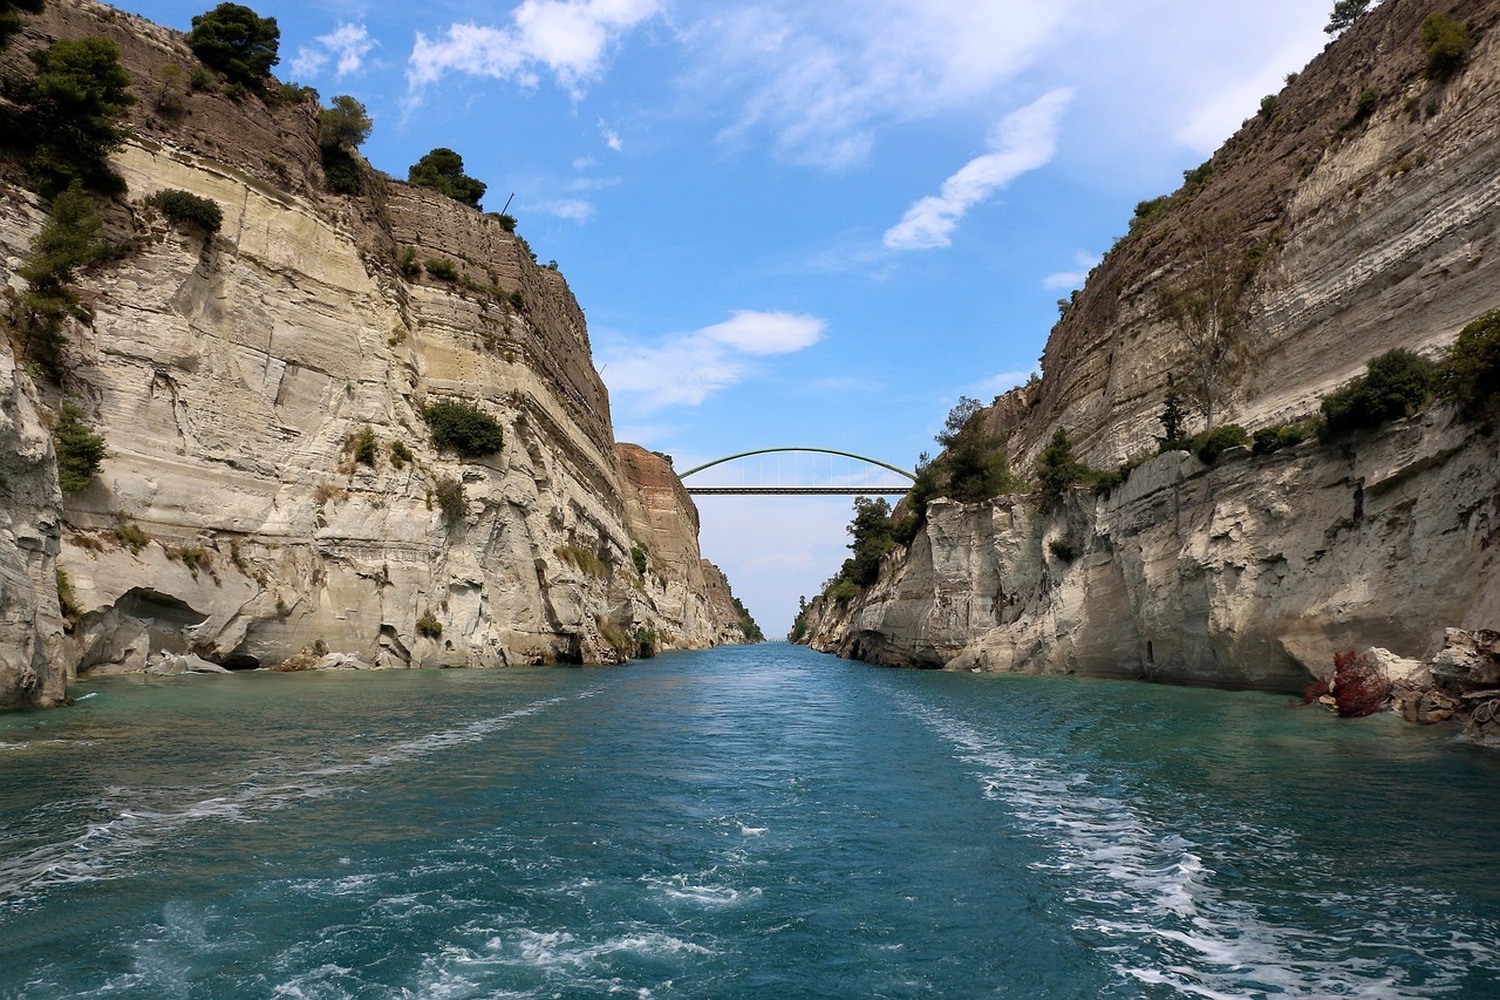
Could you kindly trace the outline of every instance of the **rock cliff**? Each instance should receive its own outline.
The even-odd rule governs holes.
[[[1288,690],[1330,672],[1334,650],[1375,644],[1418,659],[1438,652],[1446,628],[1500,626],[1500,440],[1442,408],[1336,444],[1309,443],[1264,457],[1240,448],[1208,467],[1186,452],[1154,454],[1169,377],[1190,367],[1190,348],[1164,306],[1164,291],[1190,267],[1195,235],[1213,234],[1256,263],[1248,300],[1251,362],[1236,393],[1225,393],[1217,417],[1255,428],[1316,414],[1320,398],[1362,371],[1369,358],[1397,345],[1434,356],[1471,320],[1500,303],[1500,32],[1500,4],[1478,0],[1444,5],[1476,38],[1465,68],[1442,83],[1426,77],[1418,27],[1437,5],[1423,0],[1387,0],[1334,42],[1170,198],[1142,208],[1135,223],[1077,293],[1047,342],[1040,381],[1005,395],[976,419],[1004,440],[1012,467],[1029,474],[1053,429],[1066,427],[1088,464],[1107,469],[1133,459],[1128,481],[1103,496],[1075,489],[1056,507],[1035,496],[1003,496],[979,504],[931,503],[925,530],[885,559],[878,582],[850,600],[819,599],[812,604],[807,641],[818,648],[883,664],[1085,673]]]
[[[638,652],[647,634],[654,648],[690,648],[743,640],[722,580],[697,553],[697,510],[663,462],[614,442],[606,390],[593,368],[583,315],[559,271],[537,265],[527,245],[496,218],[364,168],[362,196],[328,194],[318,161],[315,103],[184,90],[169,115],[149,100],[176,66],[196,64],[180,35],[85,0],[51,0],[3,56],[12,72],[46,39],[100,35],[116,42],[137,94],[133,136],[111,160],[129,188],[106,209],[106,235],[119,249],[80,278],[90,320],[71,324],[61,384],[30,377],[0,355],[5,508],[0,515],[0,702],[51,702],[63,697],[63,673],[142,669],[155,654],[193,654],[232,668],[275,664],[303,652],[338,651],[375,666],[614,662]],[[50,443],[36,412],[67,397],[79,405],[108,440],[108,455],[94,484],[60,504]],[[499,452],[466,461],[435,447],[423,414],[434,401],[471,403],[504,428]],[[16,264],[46,216],[12,164],[0,190],[0,277],[17,289]],[[167,222],[144,199],[162,189],[186,190],[220,205],[224,224],[213,237]],[[451,263],[453,280],[397,265],[403,255]],[[63,571],[71,587],[71,628],[64,635],[53,571]],[[359,434],[374,435],[373,462],[357,460]]]

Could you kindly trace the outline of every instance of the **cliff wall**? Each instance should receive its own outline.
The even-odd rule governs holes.
[[[889,665],[1090,674],[1209,685],[1295,690],[1331,669],[1334,652],[1374,644],[1417,659],[1438,652],[1446,627],[1487,628],[1500,618],[1500,441],[1454,419],[1441,407],[1363,440],[1357,448],[1329,448],[1315,442],[1263,457],[1239,448],[1208,467],[1186,452],[1167,452],[1143,464],[1106,499],[1076,488],[1052,511],[1032,497],[1007,496],[973,506],[938,500],[929,507],[928,525],[907,551],[891,559],[876,586],[846,604],[819,599],[810,622],[814,648]]]
[[[1500,576],[1494,555],[1500,475],[1496,438],[1438,408],[1375,433],[1259,458],[1239,449],[1209,468],[1185,452],[1170,452],[1142,463],[1105,498],[1077,489],[1055,510],[1036,496],[1001,497],[976,505],[934,502],[924,531],[885,560],[878,583],[846,602],[821,597],[812,606],[808,641],[818,649],[895,665],[1085,673],[1291,690],[1331,670],[1334,650],[1378,644],[1413,658],[1437,653],[1447,626],[1494,629],[1500,622]],[[1001,397],[977,419],[1004,438],[1012,468],[1029,475],[1054,428],[1065,427],[1088,464],[1105,469],[1156,451],[1169,377],[1190,378],[1189,346],[1164,307],[1164,290],[1182,277],[1206,234],[1257,263],[1249,297],[1251,362],[1241,384],[1219,402],[1218,420],[1255,428],[1315,414],[1321,397],[1362,372],[1369,358],[1400,345],[1434,357],[1470,320],[1500,304],[1500,3],[1471,0],[1441,5],[1475,37],[1466,66],[1444,83],[1427,79],[1419,25],[1439,5],[1425,0],[1386,0],[1324,51],[1175,194],[1139,217],[1078,292],[1047,341],[1041,380]]]
[[[1169,374],[1182,387],[1190,367],[1188,345],[1162,309],[1161,291],[1184,272],[1194,234],[1207,233],[1259,258],[1249,304],[1252,362],[1239,390],[1224,401],[1218,419],[1255,427],[1313,413],[1323,395],[1361,372],[1367,359],[1397,345],[1430,354],[1451,341],[1464,323],[1500,303],[1500,233],[1500,8],[1495,0],[1388,0],[1366,14],[1284,87],[1269,115],[1255,115],[1200,168],[1200,180],[1188,183],[1157,213],[1134,225],[1097,266],[1053,330],[1043,353],[1041,383],[1003,396],[988,416],[991,429],[1008,435],[1014,467],[1029,471],[1054,427],[1067,427],[1084,459],[1103,469],[1154,445]],[[1476,40],[1464,68],[1444,83],[1427,79],[1419,35],[1422,19],[1439,9],[1468,24]],[[1368,117],[1357,112],[1366,91],[1379,95]]]
[[[654,630],[662,648],[700,647],[744,638],[722,618],[719,593],[700,568],[696,513],[686,496],[620,460],[610,424],[607,393],[593,368],[583,315],[557,270],[537,266],[523,240],[477,210],[366,171],[364,195],[342,198],[323,190],[315,139],[316,107],[305,101],[268,105],[251,95],[184,92],[180,110],[162,118],[148,100],[168,64],[193,65],[181,36],[83,0],[52,0],[4,56],[12,67],[46,38],[102,35],[116,41],[139,96],[135,135],[112,160],[129,191],[107,208],[107,236],[120,250],[80,279],[91,320],[71,324],[62,384],[30,378],[5,359],[6,489],[17,497],[0,543],[0,580],[5,584],[0,701],[50,701],[62,696],[60,679],[26,680],[42,660],[72,671],[146,669],[157,653],[193,653],[230,668],[277,664],[299,653],[337,652],[384,666],[613,662],[632,654],[637,631]],[[54,407],[68,396],[107,438],[109,454],[95,483],[60,506],[49,445],[31,401]],[[437,400],[467,400],[501,423],[501,451],[478,461],[435,449],[422,410]],[[0,201],[0,277],[19,288],[13,269],[46,216],[11,168]],[[225,223],[213,238],[168,223],[142,200],[159,189],[182,189],[220,204]],[[405,251],[454,264],[455,281],[403,273],[396,263]],[[52,577],[54,559],[72,585],[76,622],[64,636]],[[356,461],[353,438],[367,427],[378,442],[374,464]],[[445,513],[437,495],[445,480],[462,484],[461,512]],[[631,550],[644,546],[654,554],[646,574],[636,572]]]

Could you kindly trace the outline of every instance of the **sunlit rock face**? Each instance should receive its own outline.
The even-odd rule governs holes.
[[[1210,468],[1182,451],[1154,457],[1169,375],[1180,390],[1192,377],[1188,345],[1163,306],[1163,293],[1191,267],[1192,234],[1217,233],[1255,263],[1248,308],[1251,361],[1215,416],[1251,430],[1317,414],[1320,398],[1363,372],[1367,360],[1398,345],[1436,358],[1467,322],[1500,305],[1500,9],[1475,0],[1447,7],[1477,38],[1465,67],[1445,83],[1428,80],[1418,35],[1431,4],[1391,0],[1371,10],[1281,91],[1272,113],[1249,120],[1168,204],[1143,213],[1064,310],[1046,345],[1041,379],[998,398],[978,418],[989,432],[1005,436],[1012,468],[1028,476],[1056,427],[1068,430],[1083,461],[1100,470],[1135,464],[1127,482],[1102,498],[1078,489],[1052,510],[1036,497],[1002,497],[977,505],[936,502],[924,533],[888,558],[876,586],[847,602],[816,601],[811,618],[813,646],[881,663],[980,670],[1068,671],[1207,684],[1292,689],[1331,671],[1334,650],[1376,645],[1418,660],[1437,653],[1446,627],[1499,628],[1500,440],[1442,408],[1332,445],[1309,443],[1265,457],[1232,450]],[[1374,108],[1361,114],[1361,96],[1375,90]]]
[[[121,249],[79,279],[90,319],[70,325],[66,375],[59,384],[19,370],[7,351],[0,359],[6,502],[0,533],[0,702],[61,699],[65,672],[144,669],[163,654],[191,654],[232,668],[275,664],[299,654],[337,652],[378,667],[615,662],[636,652],[636,634],[653,632],[655,648],[694,648],[742,639],[722,578],[705,572],[697,547],[697,511],[670,471],[615,445],[606,390],[593,367],[583,314],[557,269],[537,264],[527,245],[498,218],[368,171],[361,196],[329,195],[321,181],[314,105],[188,92],[172,115],[155,113],[148,99],[134,109],[135,135],[112,159],[129,192],[105,209],[107,237]],[[181,36],[83,0],[53,0],[3,56],[10,65],[48,38],[101,34],[116,41],[139,94],[149,94],[166,64],[193,65]],[[50,440],[38,415],[69,395],[107,439],[109,453],[94,484],[61,504]],[[503,443],[494,453],[470,459],[436,448],[423,411],[437,401],[465,401],[500,424]],[[12,165],[0,204],[0,276],[19,289],[14,270],[46,214]],[[161,189],[181,189],[218,203],[224,224],[213,237],[168,222],[143,200]],[[53,575],[65,571],[76,607],[64,636]],[[446,261],[454,278],[438,277],[423,261]],[[360,434],[374,437],[374,453],[357,448]],[[634,550],[648,553],[646,572],[637,571]]]

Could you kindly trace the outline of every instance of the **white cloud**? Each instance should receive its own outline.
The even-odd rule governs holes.
[[[1077,269],[1049,274],[1043,280],[1043,287],[1052,290],[1062,290],[1082,288],[1093,268],[1101,262],[1102,256],[1079,251],[1074,255]]]
[[[409,86],[416,91],[452,72],[512,80],[525,87],[538,86],[542,70],[546,70],[576,98],[582,97],[583,85],[600,75],[608,49],[626,31],[660,12],[660,0],[525,0],[512,11],[512,25],[503,28],[487,27],[471,23],[450,25],[443,37],[433,40],[418,32],[409,61],[407,75]]]
[[[600,348],[601,374],[615,399],[628,402],[633,414],[648,414],[669,406],[700,404],[710,396],[742,380],[754,358],[797,352],[819,341],[827,322],[814,317],[785,312],[735,311],[729,320],[652,346],[624,342],[604,343]]]
[[[618,152],[623,149],[623,143],[618,133],[614,130],[606,126],[606,123],[601,119],[598,123],[601,139],[608,148],[613,151]]]
[[[769,355],[795,352],[817,343],[826,327],[826,321],[810,316],[777,312],[735,311],[730,320],[704,328],[697,335],[754,355]]]
[[[306,46],[302,46],[290,63],[290,67],[293,77],[299,79],[308,79],[315,78],[327,63],[329,56],[321,50]]]
[[[575,158],[572,162],[573,169],[582,170],[588,169],[596,165],[596,161],[592,157],[586,156]]]
[[[887,230],[882,241],[887,248],[898,250],[925,249],[949,246],[954,229],[970,209],[1021,175],[1046,165],[1055,154],[1059,120],[1072,98],[1072,91],[1065,88],[1052,91],[1028,106],[1010,114],[993,129],[989,139],[990,152],[971,160],[945,181],[939,195],[924,197],[909,208],[899,223]]]
[[[317,46],[301,46],[291,64],[292,73],[299,77],[310,78],[318,75],[331,57],[336,58],[335,73],[338,80],[357,72],[363,67],[365,58],[379,43],[369,35],[367,28],[362,24],[339,23],[331,33],[316,37]]]
[[[721,135],[737,143],[758,132],[770,133],[775,154],[787,160],[830,169],[847,169],[868,157],[878,129],[890,123],[919,120],[993,98],[996,89],[1032,64],[1045,47],[1055,42],[1070,11],[1086,0],[1012,0],[975,3],[968,0],[826,0],[815,5],[786,0],[763,0],[729,10],[722,9],[686,27],[681,36],[698,60],[685,85],[696,108],[717,101],[735,106],[734,121]]]
[[[580,199],[566,199],[541,206],[542,210],[557,217],[581,223],[586,222],[596,214],[595,206],[590,202]]]

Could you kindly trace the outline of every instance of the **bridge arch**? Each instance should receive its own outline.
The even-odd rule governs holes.
[[[714,467],[744,458],[771,454],[794,453],[807,453],[829,455],[851,459],[895,473],[914,483],[915,474],[886,462],[847,451],[814,447],[776,447],[747,451],[719,458],[678,473],[689,493],[695,495],[728,494],[754,495],[763,494],[827,494],[850,495],[903,495],[909,491],[909,487],[887,487],[875,485],[860,487],[694,487],[685,482],[690,476]]]
[[[710,468],[743,458],[760,455],[782,453],[808,453],[825,454],[853,459],[894,472],[914,482],[916,478],[914,474],[891,464],[865,456],[849,452],[831,449],[812,447],[775,447],[744,452],[723,457],[700,465],[679,474],[679,478],[684,480],[690,476]]]

